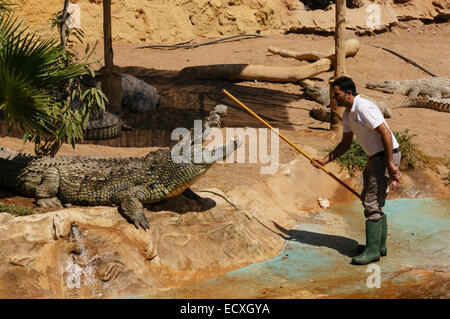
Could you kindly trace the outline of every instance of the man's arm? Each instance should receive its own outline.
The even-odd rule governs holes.
[[[313,158],[316,162],[323,166],[344,154],[345,154],[350,147],[352,142],[353,136],[353,132],[345,132],[347,133],[343,133],[343,136],[341,141],[334,150],[325,157],[323,159],[319,159]],[[320,166],[316,165],[312,163],[315,167],[319,168]]]
[[[383,123],[374,129],[375,131],[380,134],[384,148],[385,152],[386,163],[391,181],[392,179],[394,190],[397,186],[397,185],[402,183],[402,176],[399,170],[395,165],[393,161],[393,142],[391,133],[385,123]]]

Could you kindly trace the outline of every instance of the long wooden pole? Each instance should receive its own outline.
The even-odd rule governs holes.
[[[225,89],[221,90],[229,97],[248,112],[281,138],[291,146],[315,164],[319,164],[315,160],[284,136],[280,133],[274,130],[272,126],[260,117],[249,108],[240,101],[226,90]],[[321,165],[319,166],[322,170],[334,179],[360,199],[360,195],[353,189],[331,172]]]

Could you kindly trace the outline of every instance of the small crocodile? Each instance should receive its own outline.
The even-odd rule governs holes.
[[[411,98],[406,102],[398,105],[394,108],[405,108],[409,107],[416,108],[426,108],[435,110],[441,112],[445,112],[450,113],[450,98],[445,99],[441,99],[426,97],[417,97],[415,98]]]
[[[430,78],[425,78],[413,80],[405,80],[399,81],[393,80],[389,80],[381,82],[370,82],[366,84],[367,88],[391,94],[402,94],[411,98],[419,96],[428,96],[434,98],[450,98],[450,79],[438,77],[428,77]]]
[[[103,158],[91,156],[69,156],[45,157],[28,155],[5,149],[0,147],[0,186],[25,196],[34,197],[38,206],[61,206],[61,203],[85,205],[118,205],[121,213],[138,228],[148,229],[149,225],[144,213],[143,204],[152,203],[181,194],[204,204],[208,199],[203,198],[193,192],[189,187],[217,161],[225,158],[241,145],[239,140],[234,140],[227,145],[223,145],[207,151],[201,147],[201,161],[195,161],[194,155],[201,140],[194,138],[193,142],[188,145],[189,139],[176,146],[184,145],[191,149],[191,153],[183,153],[184,162],[173,155],[178,155],[173,148],[164,148],[148,153],[145,157],[123,158]],[[209,133],[211,126],[218,126],[220,115],[227,111],[225,105],[217,105],[204,120],[202,136]]]
[[[122,130],[130,130],[131,128],[123,123],[120,117],[111,113],[107,111],[102,111],[98,116],[94,116],[93,118],[89,120],[86,128],[84,131],[84,139],[89,140],[100,140],[111,139],[119,136]]]

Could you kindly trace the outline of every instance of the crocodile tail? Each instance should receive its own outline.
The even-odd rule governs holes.
[[[445,112],[450,113],[450,99],[436,99],[428,97],[418,97],[416,98],[410,98],[408,101],[397,106],[395,108],[407,107],[422,108],[426,108],[435,110],[441,112]]]
[[[118,125],[108,126],[110,127],[105,127],[93,128],[85,130],[84,134],[84,138],[87,140],[103,140],[115,138],[119,136],[120,135],[122,126],[119,123]]]

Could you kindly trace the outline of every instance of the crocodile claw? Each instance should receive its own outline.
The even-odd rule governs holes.
[[[149,229],[149,223],[146,217],[143,212],[142,213],[138,215],[139,216],[133,218],[134,226],[135,224],[136,229],[140,229],[138,228],[141,227],[145,230]]]
[[[52,197],[54,198],[43,198],[36,200],[36,202],[37,206],[42,207],[58,207],[62,206],[62,204],[60,200],[56,197]]]

